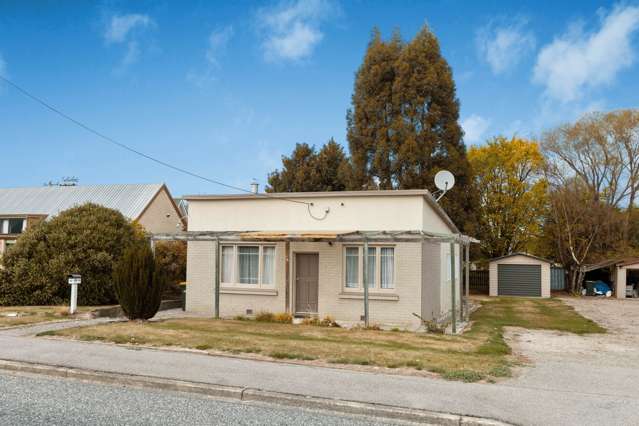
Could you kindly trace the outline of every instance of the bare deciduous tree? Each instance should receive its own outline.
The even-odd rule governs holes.
[[[627,212],[624,228],[623,241],[628,242],[628,232],[630,220],[639,189],[639,110],[621,110],[608,113],[592,113],[585,116],[574,124],[561,126],[546,133],[543,138],[542,149],[552,168],[552,177],[557,182],[570,180],[577,178],[583,183],[594,201],[600,201],[613,208],[626,208]]]
[[[559,182],[555,180],[549,195],[550,208],[545,228],[546,237],[553,241],[555,255],[568,271],[569,275],[569,290],[574,293],[579,291],[584,275],[582,267],[587,263],[601,260],[600,257],[616,250],[620,241],[622,220],[619,210],[594,197],[590,187],[579,177]]]

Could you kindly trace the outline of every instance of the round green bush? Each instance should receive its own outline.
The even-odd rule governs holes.
[[[143,233],[118,211],[93,204],[86,204],[65,211],[54,217],[29,228],[20,237],[15,244],[2,259],[3,269],[0,273],[0,305],[56,305],[68,302],[70,289],[67,283],[67,274],[80,273],[83,279],[78,292],[78,305],[94,305],[113,304],[117,302],[112,280],[113,267],[122,255],[124,248],[143,239]]]

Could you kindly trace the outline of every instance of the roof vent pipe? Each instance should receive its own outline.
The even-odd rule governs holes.
[[[259,184],[257,181],[253,180],[250,185],[251,191],[254,194],[258,194],[259,190]]]

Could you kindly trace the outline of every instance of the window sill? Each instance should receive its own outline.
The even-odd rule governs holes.
[[[391,293],[387,294],[379,293],[369,293],[368,300],[392,301],[399,301],[399,295]],[[361,292],[350,292],[344,293],[344,292],[339,294],[339,299],[350,299],[363,300],[365,295]]]
[[[254,288],[229,287],[228,287],[220,287],[220,294],[234,294],[253,295],[276,296],[278,295],[278,291],[276,289]]]

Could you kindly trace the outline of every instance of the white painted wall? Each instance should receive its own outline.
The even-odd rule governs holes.
[[[439,233],[452,233],[447,225],[427,203],[421,194],[401,196],[341,196],[310,198],[297,200],[315,203],[310,209],[315,217],[323,217],[326,209],[331,209],[324,220],[315,220],[309,214],[307,205],[287,201],[280,199],[257,198],[253,199],[241,199],[189,200],[189,214],[188,227],[189,231],[341,231],[422,230]]]
[[[450,243],[440,243],[440,248],[441,254],[440,258],[441,266],[441,271],[440,275],[441,279],[440,306],[440,315],[446,315],[452,311],[452,289],[453,287],[451,279],[451,252]],[[460,264],[459,260],[460,252],[460,246],[455,243],[455,289],[456,295],[455,299],[456,303],[456,311],[459,312],[461,300],[460,293],[461,288],[460,284],[461,275]]]

